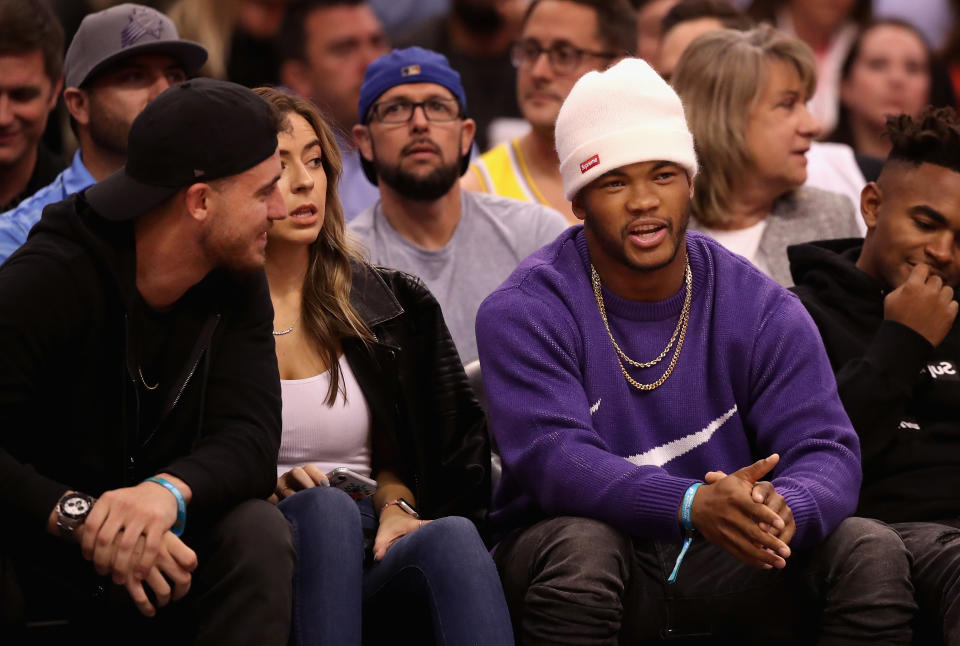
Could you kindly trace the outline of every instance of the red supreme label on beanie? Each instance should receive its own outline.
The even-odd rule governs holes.
[[[596,154],[580,164],[580,169],[582,174],[587,172],[590,169],[599,164],[599,156],[600,155]]]

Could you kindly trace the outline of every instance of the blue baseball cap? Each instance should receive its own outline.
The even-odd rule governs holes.
[[[371,105],[386,91],[398,85],[413,83],[435,83],[448,89],[456,98],[462,112],[466,112],[467,105],[465,92],[461,82],[459,73],[451,68],[446,57],[439,53],[419,47],[412,47],[404,49],[396,49],[372,62],[366,69],[359,102],[359,122],[364,124]]]

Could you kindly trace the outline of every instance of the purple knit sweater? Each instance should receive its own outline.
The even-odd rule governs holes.
[[[687,246],[693,277],[693,296],[686,338],[674,373],[654,392],[637,392],[623,377],[592,292],[589,257],[582,227],[574,227],[524,261],[482,305],[477,318],[477,337],[489,407],[490,423],[505,465],[490,518],[500,532],[548,517],[566,515],[597,518],[633,536],[680,541],[677,512],[686,488],[712,470],[732,472],[776,451],[782,456],[772,481],[792,509],[798,530],[792,545],[803,546],[818,543],[855,509],[861,480],[858,439],[838,398],[834,376],[816,328],[798,299],[744,260],[704,236],[688,231]],[[643,362],[659,355],[669,339],[682,309],[684,290],[661,302],[629,302],[604,289],[608,318],[618,344],[631,358]],[[649,384],[661,376],[673,351],[655,367],[629,370],[635,379]]]

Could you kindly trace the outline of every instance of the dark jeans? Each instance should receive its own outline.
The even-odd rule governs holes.
[[[114,585],[109,578],[97,576],[91,564],[81,557],[79,546],[43,534],[27,544],[3,546],[18,585],[6,589],[2,602],[19,597],[23,602],[24,614],[31,626],[10,641],[0,642],[37,644],[88,641],[99,644],[279,644],[287,644],[291,611],[291,584],[295,560],[289,525],[273,505],[261,500],[251,500],[205,522],[200,518],[191,518],[183,539],[197,554],[198,562],[187,597],[158,610],[156,618],[141,617],[123,587]],[[70,624],[58,628],[64,619]]]
[[[294,644],[350,646],[366,643],[435,643],[441,645],[485,644],[510,646],[513,642],[509,617],[497,571],[472,522],[460,517],[445,517],[426,524],[395,542],[379,563],[365,557],[363,529],[376,531],[376,518],[369,500],[356,502],[336,488],[317,487],[294,494],[278,505],[292,526],[299,559],[295,578],[292,640]]]
[[[924,636],[924,643],[931,643],[942,637],[944,643],[950,646],[960,645],[960,518],[938,522],[911,522],[890,524],[901,537],[912,558],[912,568],[911,573],[922,618],[921,626],[933,628],[934,635]]]
[[[683,562],[676,583],[666,583],[681,545],[630,538],[601,522],[586,518],[556,517],[506,536],[493,555],[500,572],[519,643],[531,646],[543,644],[612,645],[694,637],[726,637],[743,643],[906,644],[911,640],[910,622],[916,611],[910,579],[908,554],[896,533],[882,523],[858,518],[847,519],[823,544],[809,551],[795,550],[784,570],[752,569],[701,538],[695,539]]]

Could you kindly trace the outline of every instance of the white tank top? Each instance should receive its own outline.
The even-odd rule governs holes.
[[[368,405],[345,357],[341,356],[339,363],[342,387],[334,404],[330,407],[324,403],[330,383],[330,371],[306,379],[281,380],[282,400],[282,436],[277,469],[278,477],[296,466],[315,463],[325,474],[340,466],[347,467],[361,475],[369,477],[371,473],[370,442],[370,414]]]

